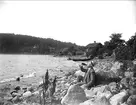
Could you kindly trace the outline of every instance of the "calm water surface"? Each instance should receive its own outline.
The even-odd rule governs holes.
[[[78,63],[71,61],[67,60],[67,58],[65,57],[54,57],[50,55],[14,55],[10,54],[8,55],[0,54],[0,81],[4,79],[11,78],[18,76],[21,74],[26,75],[31,73],[36,72],[36,73],[38,76],[43,75],[46,71],[48,69],[50,70],[50,74],[54,73],[54,72],[59,75],[60,70],[66,70],[73,69],[77,69],[78,65]]]

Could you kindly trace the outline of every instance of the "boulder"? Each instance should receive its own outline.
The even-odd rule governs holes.
[[[79,104],[80,105],[111,105],[109,101],[106,97],[102,96],[104,97],[101,97],[95,100],[91,100],[91,99]]]
[[[130,78],[133,77],[134,73],[135,72],[130,71],[126,71],[125,73],[124,71],[124,75],[126,78]]]
[[[119,62],[105,61],[101,61],[103,62],[97,62],[99,63],[95,66],[96,76],[97,78],[98,76],[97,80],[100,81],[96,84],[106,83],[113,82],[113,81],[117,82],[120,81],[119,77],[120,73],[118,73],[122,70],[122,66],[123,64]]]
[[[108,99],[104,96],[101,97],[95,100],[96,105],[111,105],[109,99]]]
[[[120,89],[119,91],[119,86],[116,82],[112,82],[108,85],[110,89],[110,91],[114,94],[115,94],[119,93]]]
[[[129,105],[126,103],[121,103],[123,104],[119,104],[122,105]]]
[[[61,104],[64,105],[79,105],[79,103],[81,103],[87,100],[87,98],[84,91],[80,86],[76,85],[71,85],[68,90],[66,95],[65,95],[61,101]]]
[[[124,88],[124,89],[129,87],[129,84],[130,78],[123,78],[120,82],[122,88]]]
[[[136,105],[136,95],[131,95],[127,100],[127,104],[130,105]]]
[[[118,105],[125,102],[123,101],[127,98],[125,97],[129,97],[128,96],[127,90],[126,92],[125,90],[117,94],[110,98],[110,101],[111,105]]]
[[[109,89],[108,85],[103,85],[101,86],[93,87],[89,90],[85,89],[85,93],[87,97],[94,97],[94,95],[97,95],[98,91],[100,93],[104,93],[104,92],[109,90]]]
[[[97,92],[97,96],[95,97],[107,97],[105,98],[110,99],[112,97],[112,93],[110,91],[107,91],[103,92]]]
[[[23,98],[26,98],[32,95],[33,94],[29,91],[25,91],[27,92],[23,93]]]
[[[91,99],[88,100],[84,102],[79,104],[80,105],[94,105],[94,101]]]
[[[121,75],[123,64],[124,63],[121,63],[117,61],[118,62],[113,63],[113,64],[110,70],[114,72],[116,75],[117,76]]]
[[[101,84],[106,84],[112,82],[119,82],[120,80],[120,78],[112,71],[105,71],[99,70],[101,71],[96,72],[96,76],[97,80],[96,84],[98,85]]]

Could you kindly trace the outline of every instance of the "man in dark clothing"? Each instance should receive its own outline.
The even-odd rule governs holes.
[[[91,61],[91,65],[90,63],[88,67],[87,65],[87,69],[84,69],[83,66],[80,66],[81,71],[84,72],[85,72],[85,73],[84,77],[80,76],[78,76],[77,81],[78,83],[77,84],[81,86],[82,85],[84,85],[85,88],[89,89],[94,86],[96,81],[95,72],[93,68],[94,65]]]

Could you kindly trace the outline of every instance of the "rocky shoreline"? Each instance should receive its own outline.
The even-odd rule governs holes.
[[[67,72],[63,77],[57,77],[56,88],[52,101],[49,96],[46,99],[46,105],[101,105],[134,105],[136,104],[135,100],[136,98],[136,94],[135,96],[136,90],[134,85],[135,81],[131,79],[131,75],[134,73],[130,71],[125,71],[123,75],[125,75],[120,82],[112,81],[108,81],[106,84],[102,83],[99,85],[95,87],[93,87],[89,90],[87,90],[82,87],[75,85],[76,83],[76,77],[79,75],[84,74],[78,69],[76,70]],[[43,83],[41,81],[40,83],[36,85],[32,85],[28,84],[28,85],[24,87],[23,85],[19,86],[18,87],[19,82],[23,82],[21,81],[13,81],[17,83],[14,85],[10,84],[10,82],[5,84],[1,85],[0,102],[1,105],[41,105],[41,101],[42,93],[41,95],[42,89],[38,86]],[[122,63],[118,62],[108,61],[94,61],[97,63],[95,67],[94,68],[97,73],[102,75],[98,75],[105,79],[114,78],[118,77],[120,76],[116,74],[122,74],[118,71],[124,70],[126,68],[122,68]],[[81,97],[85,100],[80,100],[80,96],[80,95],[85,97]],[[129,72],[128,75],[127,74],[126,76],[127,72]],[[67,101],[70,99],[72,101]],[[70,92],[68,91],[72,91],[72,93]],[[126,67],[129,68],[131,67]]]

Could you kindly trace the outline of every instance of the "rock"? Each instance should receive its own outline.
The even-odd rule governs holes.
[[[71,85],[68,90],[66,95],[65,95],[61,101],[61,104],[64,105],[79,105],[79,103],[81,103],[87,100],[84,90],[79,86],[77,85]]]
[[[11,101],[13,97],[11,96],[5,96],[4,99],[8,101]]]
[[[129,80],[129,85],[135,88],[136,88],[136,78],[135,77],[131,77],[130,82]]]
[[[20,86],[18,86],[14,88],[16,91],[17,91],[21,89]]]
[[[84,84],[80,86],[83,90],[86,90],[86,84]]]
[[[17,76],[16,81],[20,81],[20,77],[18,77]]]
[[[68,72],[64,75],[68,78],[70,76],[75,74],[75,71],[70,71]]]
[[[71,75],[67,78],[70,79],[74,76]]]
[[[127,91],[123,91],[119,93],[110,98],[110,101],[111,105],[118,105],[122,103],[125,103],[123,102],[125,98],[126,98],[128,94]]]
[[[96,72],[97,82],[99,83],[95,83],[99,85],[100,84],[106,83],[109,82],[109,83],[114,81],[118,81],[118,77],[119,78],[113,71],[105,71],[99,70],[101,71]]]
[[[25,98],[31,96],[33,94],[29,91],[28,91],[24,93],[23,94],[23,98]]]
[[[122,63],[118,62],[114,62],[109,60],[110,61],[106,61],[98,62],[95,66],[96,75],[98,76],[95,76],[99,78],[97,78],[99,82],[96,84],[104,83],[104,82],[119,81],[119,74],[121,73],[119,73],[122,68],[120,67],[122,67]]]
[[[36,91],[31,94],[36,95],[40,94],[40,92],[38,91]]]
[[[4,102],[4,104],[0,104],[1,105],[13,105],[13,103],[11,101],[8,101]],[[15,105],[16,104],[14,104],[14,105]]]
[[[132,95],[136,95],[136,88],[132,87],[130,87],[129,90],[129,94]]]
[[[59,79],[63,81],[67,79],[67,76],[63,76],[65,77],[62,77]]]
[[[120,83],[123,89],[124,88],[128,88],[129,86],[129,84],[130,78],[123,78],[120,82]]]
[[[23,77],[25,78],[36,77],[36,72],[34,72],[29,74],[25,76]]]
[[[116,82],[112,82],[108,85],[110,89],[110,91],[114,94],[115,94],[119,93],[120,89],[119,91],[119,87],[117,83]]]
[[[111,105],[109,99],[108,99],[104,96],[101,97],[95,100],[96,105]]]
[[[108,85],[103,85],[101,86],[93,87],[89,90],[85,89],[85,93],[87,97],[94,97],[92,96],[97,95],[98,92],[104,93],[107,89],[107,92],[109,90],[108,87],[109,89]]]
[[[68,83],[66,83],[65,86],[69,87],[71,85]]]
[[[78,76],[76,77],[80,76],[84,76],[85,73],[80,70],[79,70],[75,72],[75,76]]]
[[[132,95],[128,98],[127,103],[129,105],[136,105],[136,95]]]
[[[118,62],[115,62],[112,66],[110,70],[114,72],[117,76],[119,76],[121,71],[122,71],[121,68],[122,70],[123,63],[121,63],[117,61]]]
[[[97,92],[97,96],[95,97],[107,97],[105,98],[110,99],[112,97],[112,93],[109,91],[107,91],[103,93],[101,92]]]
[[[28,86],[27,91],[34,92],[34,88],[33,87],[29,87]]]
[[[63,80],[62,79],[61,84],[65,84],[67,82]]]
[[[79,104],[80,105],[94,105],[94,101],[90,99],[91,100],[88,100],[84,102]]]
[[[96,97],[103,97],[104,96],[109,99],[112,95],[112,92],[111,94],[110,89],[108,85],[102,85],[104,86],[99,86],[91,88],[91,90],[89,90],[85,89],[86,96],[89,98]]]
[[[126,103],[121,103],[123,104],[119,104],[122,105],[129,105]]]
[[[20,77],[23,77],[25,75],[21,74],[20,73]]]
[[[36,72],[33,72],[31,75],[32,75],[32,77],[36,77]],[[30,77],[31,77],[31,76]]]
[[[17,96],[13,98],[12,101],[12,102],[17,103],[22,101],[22,99],[18,96]]]
[[[126,78],[130,78],[133,77],[134,73],[135,72],[126,71],[125,73],[124,71],[124,75]]]
[[[80,105],[111,105],[109,101],[106,97],[102,96],[104,97],[101,97],[93,101],[94,100],[88,100],[84,102],[79,104]]]

